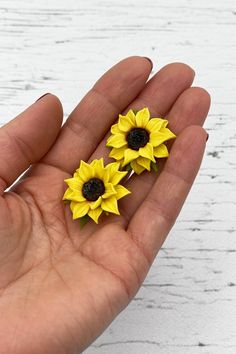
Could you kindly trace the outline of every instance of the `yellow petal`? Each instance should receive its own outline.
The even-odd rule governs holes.
[[[129,194],[131,194],[131,192],[123,186],[122,185],[118,185],[116,186],[115,187],[116,193],[117,193],[115,197],[118,200]]]
[[[126,145],[127,143],[126,138],[125,140],[125,135],[123,134],[117,134],[113,135],[108,138],[106,146],[111,147],[119,148]]]
[[[154,148],[154,156],[158,158],[162,158],[170,156],[169,155],[169,153],[167,148],[165,144],[162,144]]]
[[[70,206],[73,213],[73,220],[74,220],[78,218],[82,217],[87,214],[89,209],[89,205],[87,201],[81,203],[71,202]]]
[[[121,160],[124,156],[124,153],[126,149],[125,147],[120,147],[122,148],[113,148],[109,154],[109,157],[113,158],[117,160]]]
[[[68,187],[64,194],[62,198],[62,200],[69,200],[70,198],[71,193],[73,193],[73,190],[69,188]]]
[[[121,172],[119,171],[120,165],[120,163],[116,162],[115,162],[107,165],[105,169],[104,180],[105,182],[109,182],[113,184],[114,185],[118,184],[123,177],[128,173],[127,171]]]
[[[94,160],[94,165],[93,163],[94,171],[94,176],[102,180],[103,178],[103,176],[105,171],[103,158],[102,158],[98,160]]]
[[[86,200],[83,196],[81,192],[75,191],[69,188],[68,188],[65,193],[63,197],[63,200],[69,200],[77,202],[82,202]]]
[[[79,168],[74,172],[73,177],[74,178],[75,178],[80,182],[78,183],[82,183],[83,185],[84,182],[82,178],[80,177],[79,172]]]
[[[149,121],[150,117],[150,113],[148,109],[149,108],[143,108],[143,109],[137,112],[136,117],[136,123],[137,127],[145,128]]]
[[[161,129],[166,128],[167,124],[168,126],[169,121],[165,119],[162,119],[162,124]]]
[[[73,189],[72,191],[69,187],[65,192],[63,196],[62,200],[70,200],[70,196],[73,192]]]
[[[130,119],[130,121],[134,127],[136,124],[135,115],[132,109],[131,109],[127,112],[126,117]]]
[[[116,172],[111,178],[110,176],[110,182],[114,185],[116,185],[127,175],[128,171],[120,171]]]
[[[151,140],[149,140],[153,147],[154,147],[158,146],[164,142],[169,140],[175,137],[175,136],[170,130],[165,128],[157,133],[151,133],[149,139]]]
[[[167,128],[163,128],[159,131],[162,133],[166,135],[167,136],[167,140],[169,140],[175,138],[176,138],[176,136],[172,131]]]
[[[149,143],[148,142],[145,146],[145,147],[140,148],[139,151],[140,156],[147,158],[153,161],[154,163],[155,161],[155,159],[153,155],[153,146]]]
[[[163,119],[159,118],[153,118],[151,119],[150,119],[146,127],[146,128],[150,133],[154,132],[157,133],[160,129],[164,128],[168,124],[168,120]]]
[[[132,125],[132,127],[135,127],[136,125],[135,115],[132,109],[131,109],[125,114],[127,115],[121,115],[120,113],[119,118],[123,117],[121,118],[129,119],[129,120]]]
[[[94,171],[93,167],[92,167],[88,164],[82,160],[81,160],[79,169],[75,171],[79,173],[79,175],[81,179],[85,182],[86,182],[90,179],[94,177]]]
[[[104,161],[103,157],[99,159],[96,159],[92,160],[91,164],[90,162],[90,166],[94,168],[98,165],[102,168],[104,168]]]
[[[111,178],[116,174],[120,167],[120,163],[118,162],[114,162],[109,164],[105,167],[104,177],[103,178],[104,182],[106,182],[106,183],[110,181],[110,177]]]
[[[93,210],[97,208],[101,205],[102,200],[101,195],[97,200],[92,202],[93,201],[88,201],[89,207],[92,211]]]
[[[98,219],[100,216],[102,212],[102,208],[98,207],[100,208],[98,208],[94,210],[90,210],[88,213],[89,217],[92,218],[98,225]]]
[[[104,211],[110,212],[115,214],[120,215],[118,208],[117,201],[117,200],[115,196],[112,196],[108,198],[103,200],[101,206]]]
[[[111,126],[111,133],[115,135],[116,134],[120,134],[123,132],[119,129],[118,124],[115,124]]]
[[[134,171],[136,174],[140,175],[145,169],[145,168],[139,165],[136,161],[137,160],[135,160],[131,162],[131,167]]]
[[[122,166],[123,167],[128,164],[132,161],[136,159],[139,155],[139,152],[138,151],[127,148],[125,151],[124,156],[124,160]]]
[[[80,191],[82,190],[83,182],[82,183],[81,179],[75,178],[71,178],[64,180],[71,189],[74,190]]]
[[[90,163],[90,166],[94,168],[94,167],[96,164],[98,160],[96,159],[94,160]]]
[[[116,190],[113,185],[112,183],[105,183],[105,192],[102,196],[103,199],[105,199],[111,196],[116,194]]]
[[[139,165],[143,167],[149,171],[150,171],[150,166],[151,160],[140,156],[137,160],[136,160]]]
[[[119,115],[118,127],[121,131],[126,132],[128,132],[131,128],[132,130],[133,125],[129,118],[130,117]]]

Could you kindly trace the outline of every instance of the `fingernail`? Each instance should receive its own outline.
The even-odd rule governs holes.
[[[153,67],[153,63],[151,59],[147,57],[143,57],[148,60],[151,65],[151,70]]]
[[[208,141],[209,137],[209,134],[207,133],[206,141]]]
[[[39,101],[41,99],[47,95],[51,93],[46,93],[44,94],[38,98],[35,102]]]

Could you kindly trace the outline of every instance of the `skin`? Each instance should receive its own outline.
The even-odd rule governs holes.
[[[202,126],[207,115],[210,103],[209,95],[204,89],[191,87],[195,74],[189,66],[178,63],[170,64],[160,70],[151,80],[147,81],[152,69],[150,61],[142,57],[130,57],[120,62],[103,75],[73,111],[62,128],[62,107],[58,98],[51,94],[46,95],[28,108],[16,118],[0,129],[0,313],[0,332],[1,354],[66,354],[79,353],[92,343],[128,304],[140,287],[153,261],[178,215],[199,169],[205,148],[207,135]],[[125,113],[129,108],[138,109],[149,107],[152,116],[165,116],[169,121],[169,128],[178,136],[171,148],[170,156],[166,162],[160,161],[159,173],[146,172],[139,176],[134,176],[124,183],[133,193],[120,201],[121,216],[101,217],[99,225],[89,222],[81,231],[78,220],[72,221],[71,212],[61,201],[66,186],[63,180],[70,177],[79,164],[80,159],[87,161],[104,156],[106,162],[110,161],[108,157],[109,150],[104,146],[111,125],[115,122],[119,113]],[[12,186],[15,180],[27,170],[18,183]]]

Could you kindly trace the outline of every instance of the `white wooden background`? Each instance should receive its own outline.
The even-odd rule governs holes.
[[[99,76],[115,62],[129,55],[148,55],[154,60],[154,70],[169,62],[184,61],[194,67],[197,73],[196,84],[206,87],[212,95],[212,107],[206,127],[210,135],[206,155],[200,174],[177,223],[166,242],[136,298],[97,341],[87,350],[85,354],[153,354],[193,354],[197,353],[226,354],[236,353],[236,156],[236,0],[101,0],[39,0],[0,0],[0,124],[6,122],[45,92],[53,92],[62,99],[66,116]]]

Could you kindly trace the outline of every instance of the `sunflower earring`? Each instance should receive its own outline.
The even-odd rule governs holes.
[[[114,162],[104,166],[103,158],[98,160],[94,160],[89,164],[81,161],[80,166],[74,173],[73,177],[65,180],[68,186],[63,198],[65,202],[70,204],[70,208],[73,215],[73,219],[81,218],[81,224],[86,223],[91,217],[97,224],[99,218],[102,213],[120,215],[118,207],[117,201],[130,193],[126,188],[118,183],[125,177],[128,172],[126,171],[119,171],[120,163]]]
[[[126,115],[119,115],[118,123],[113,125],[111,128],[111,136],[108,138],[106,146],[112,148],[112,149],[109,155],[120,163],[122,169],[132,170],[138,175],[146,170],[150,171],[152,169],[157,170],[156,158],[165,158],[169,156],[168,150],[164,142],[165,142],[176,137],[167,127],[168,121],[161,118],[151,118],[150,113],[148,108],[144,108],[138,111],[131,110],[130,109]]]

